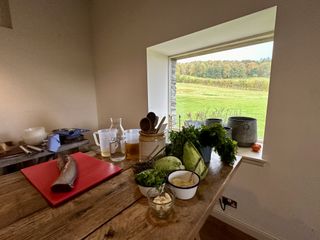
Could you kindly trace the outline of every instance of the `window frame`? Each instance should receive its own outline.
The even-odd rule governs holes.
[[[198,49],[175,55],[169,56],[168,57],[168,110],[167,108],[169,118],[170,120],[169,125],[169,129],[173,129],[176,124],[177,120],[176,109],[176,68],[177,60],[199,56],[229,50],[249,46],[267,42],[274,41],[274,31],[268,32],[239,39],[215,45],[200,49]],[[258,143],[259,142],[263,143],[263,139],[258,139]],[[174,105],[174,109],[172,109],[172,105]],[[174,101],[174,104],[171,102]]]

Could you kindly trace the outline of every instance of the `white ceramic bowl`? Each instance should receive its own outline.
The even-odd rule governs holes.
[[[179,177],[177,178],[179,178],[188,180],[190,177],[192,173],[192,171],[186,170],[178,170],[169,174],[168,179],[169,186],[176,198],[184,200],[187,200],[193,198],[196,193],[198,186],[200,182],[200,178],[198,174],[194,173],[192,176],[193,182],[193,184],[188,186],[178,186],[173,183],[172,184],[172,179]]]
[[[138,185],[140,191],[143,196],[148,197],[148,192],[149,192],[149,196],[152,197],[156,196],[158,193],[158,189],[157,191],[156,187],[145,187],[141,185]],[[150,190],[150,192],[148,191]]]
[[[32,128],[28,128],[24,130],[23,139],[23,140],[26,144],[33,145],[37,145],[41,144],[46,137],[47,137],[47,133],[45,132],[45,128],[43,127],[34,127]]]

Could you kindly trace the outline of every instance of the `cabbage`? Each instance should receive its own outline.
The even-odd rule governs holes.
[[[184,169],[184,167],[182,163],[177,157],[171,156],[167,156],[162,158],[161,158],[155,161],[154,166],[154,168],[160,171],[163,171],[167,173],[171,172],[175,170]]]
[[[205,178],[208,172],[208,169],[201,155],[196,148],[191,142],[187,141],[184,146],[183,151],[183,162],[187,170],[193,171],[199,175],[201,180]],[[194,169],[199,159],[200,159],[200,161],[196,169]]]

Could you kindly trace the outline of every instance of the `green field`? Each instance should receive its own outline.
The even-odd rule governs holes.
[[[225,124],[229,116],[240,116],[253,117],[257,119],[258,129],[258,138],[262,139],[264,135],[268,93],[267,91],[263,91],[241,90],[229,88],[221,88],[199,84],[187,83],[177,83],[176,103],[177,116],[180,115],[182,124],[186,119],[190,119],[190,113],[192,120],[203,120],[206,118],[215,117],[224,119]]]

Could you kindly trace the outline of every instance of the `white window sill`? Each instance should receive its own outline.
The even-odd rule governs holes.
[[[261,144],[262,146],[259,152],[253,152],[251,148],[252,147],[238,147],[238,150],[237,155],[242,156],[242,162],[246,162],[247,163],[256,165],[261,166],[263,166],[268,162],[262,158],[263,146],[263,144]]]
[[[260,143],[262,146],[260,150],[261,151],[257,153],[252,151],[251,148],[252,147],[238,147],[238,151],[237,154],[238,156],[242,156],[242,162],[244,162],[250,164],[261,166],[263,166],[268,162],[262,158],[263,145],[264,144]],[[89,155],[94,157],[96,155],[96,151],[94,150],[85,153]],[[220,158],[219,157],[215,151],[212,151],[212,156],[213,154],[216,158]],[[96,148],[95,144],[94,147],[95,148]]]

